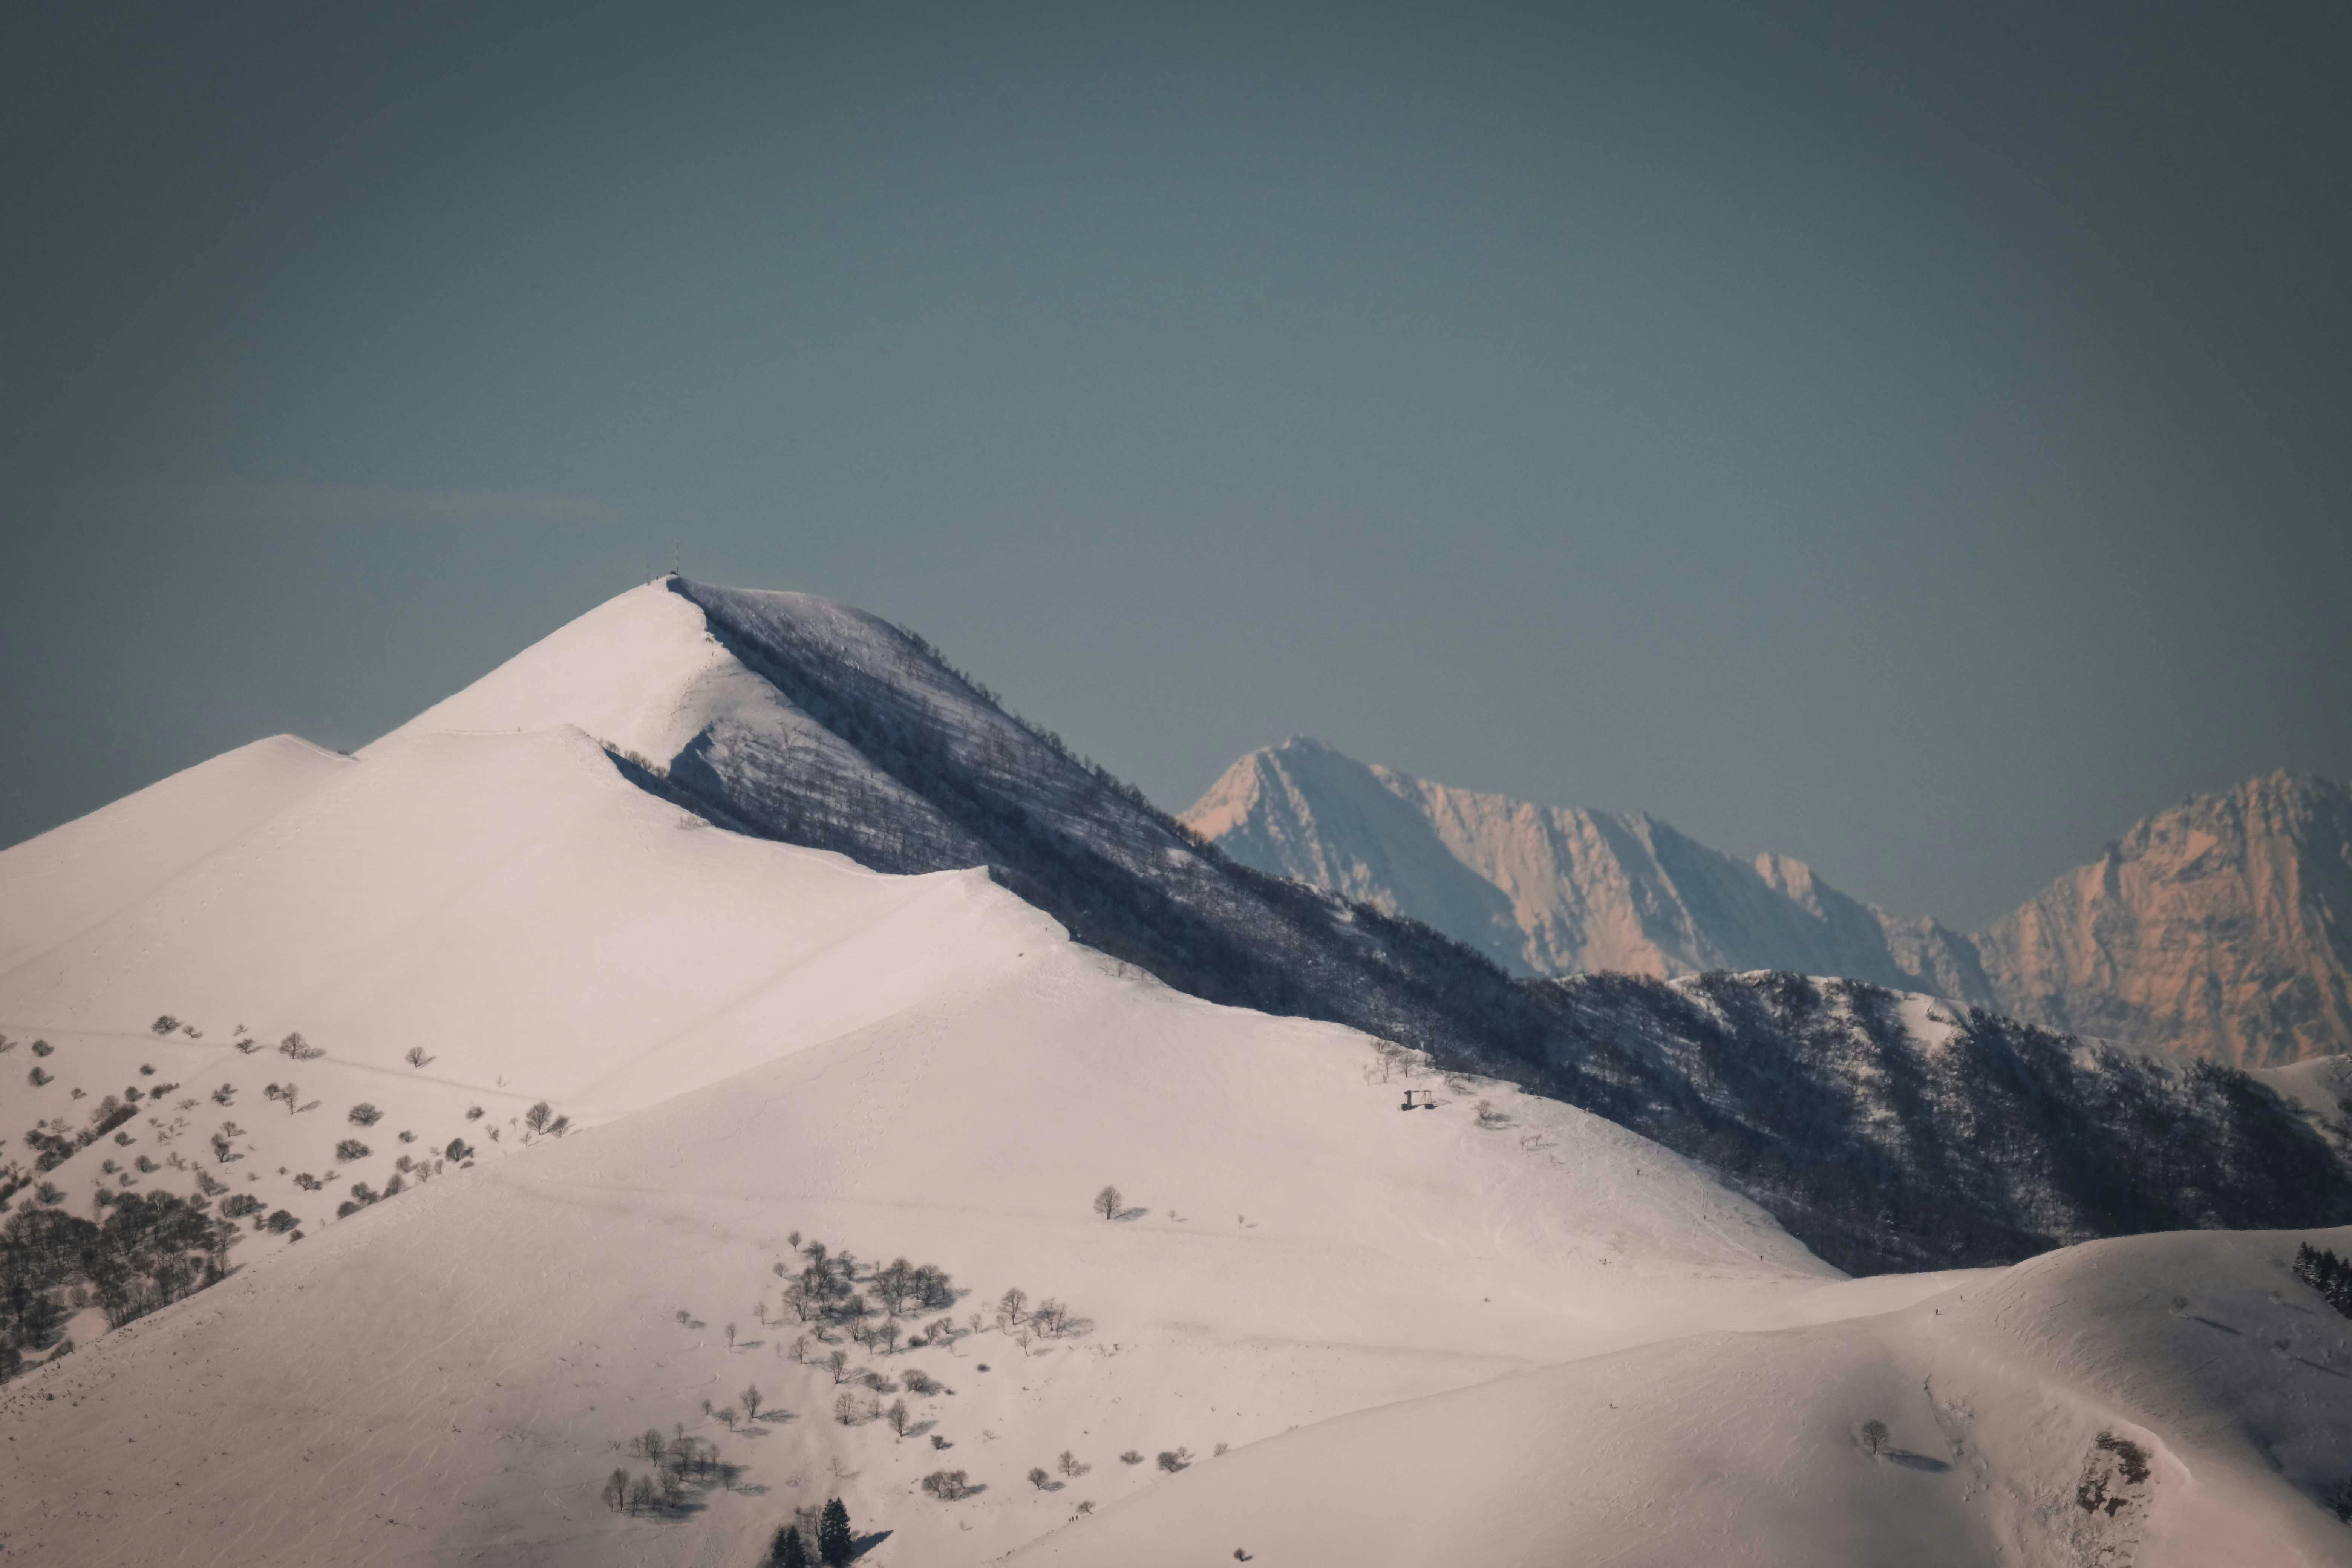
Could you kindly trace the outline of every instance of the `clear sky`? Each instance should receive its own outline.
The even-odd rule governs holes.
[[[1178,809],[1243,751],[1304,730],[1368,761],[1549,802],[1648,809],[1727,850],[1794,853],[1858,896],[1968,926],[2006,909],[2153,808],[2273,767],[2352,775],[2352,7],[2334,5],[12,5],[0,19],[0,512],[11,569],[0,629],[0,842],[13,842],[226,747],[279,730],[355,746],[654,569],[838,595],[917,628],[1026,713]]]

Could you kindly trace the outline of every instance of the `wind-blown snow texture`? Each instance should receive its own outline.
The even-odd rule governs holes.
[[[1671,978],[1717,970],[1783,969],[1927,992],[2048,1025],[2253,1067],[2352,1049],[2352,787],[2278,773],[2189,803],[2145,822],[2017,911],[1974,936],[1866,906],[1822,881],[1805,863],[1769,853],[1746,861],[1706,847],[1650,816],[1544,806],[1444,785],[1357,761],[1299,736],[1239,759],[1182,818],[1239,862],[1428,922],[1522,975],[1619,971]]]

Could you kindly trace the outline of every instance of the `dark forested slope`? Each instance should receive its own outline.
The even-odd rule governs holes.
[[[2224,1068],[2158,1065],[1973,1010],[1956,1015],[1874,986],[1785,975],[1708,976],[1670,984],[1614,975],[1522,983],[1437,931],[1230,862],[1110,774],[1016,719],[919,637],[856,610],[805,595],[717,589],[671,578],[728,652],[841,745],[810,745],[752,717],[715,720],[674,757],[630,759],[631,774],[741,830],[839,851],[886,872],[982,865],[1090,944],[1205,999],[1345,1024],[1427,1051],[1440,1066],[1501,1076],[1604,1115],[1710,1165],[1832,1262],[1856,1271],[1999,1262],[2092,1237],[2161,1228],[2335,1224],[2352,1217],[2352,1189],[2339,1149],[2255,1080]]]

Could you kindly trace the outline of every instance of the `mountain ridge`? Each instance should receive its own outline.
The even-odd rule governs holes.
[[[1803,861],[1767,852],[1745,860],[1706,847],[1650,815],[1543,805],[1446,785],[1348,757],[1313,737],[1297,736],[1238,759],[1181,818],[1244,864],[1429,921],[1522,976],[1617,970],[1669,978],[1722,969],[1778,968],[1924,991],[2059,1028],[2260,1067],[2352,1049],[2352,931],[2335,911],[2352,909],[2352,787],[2280,771],[2191,800],[2137,824],[2102,855],[1979,933],[1960,933],[1931,918],[1898,916],[1842,893]]]
[[[1097,949],[1207,1001],[1340,1024],[1430,1054],[1440,1067],[1504,1079],[1601,1115],[1705,1162],[1830,1261],[1853,1272],[2000,1261],[2118,1230],[2261,1223],[2352,1212],[2352,1190],[2333,1144],[2278,1100],[2146,1063],[2095,1071],[2070,1037],[1970,1014],[1961,1028],[1990,1070],[1974,1081],[1927,1072],[1937,1096],[1891,1092],[1919,1075],[1910,1066],[1889,1078],[1868,1059],[1925,1063],[1934,1043],[1900,1024],[1901,1007],[1861,994],[1831,997],[1827,1010],[1748,1009],[1728,1028],[1669,988],[1637,990],[1600,1009],[1569,990],[1525,983],[1432,926],[1252,868],[1229,857],[1045,731],[1018,719],[920,638],[872,615],[807,595],[714,587],[671,576],[601,606],[432,710],[432,723],[603,727],[604,743],[638,783],[728,828],[841,853],[876,870],[908,873],[977,867]],[[2184,1186],[2159,1149],[2111,1114],[2118,1084],[2219,1150],[2251,1152]],[[2016,1120],[2039,1130],[1996,1180],[1973,1170],[1949,1128],[1974,1120]]]
[[[1606,987],[1515,980],[1489,958],[1426,924],[1243,866],[1003,705],[920,639],[871,615],[806,595],[716,588],[668,577],[601,605],[350,759],[320,763],[351,776],[338,795],[393,806],[403,768],[436,756],[415,785],[456,805],[461,760],[487,778],[556,754],[583,828],[610,792],[651,796],[673,810],[631,820],[690,822],[845,857],[870,871],[983,878],[1096,950],[1206,1002],[1338,1025],[1424,1053],[1439,1069],[1497,1079],[1581,1109],[1700,1162],[1835,1267],[1860,1273],[2006,1262],[2079,1240],[2148,1229],[2336,1222],[2352,1215],[2352,1180],[2329,1115],[2232,1073],[2138,1059],[1974,1007],[1936,1025],[1906,988],[1767,972],[1725,978],[1714,993],[1619,975]],[[459,813],[445,844],[429,825],[348,826],[319,843],[320,865],[372,865],[395,895],[331,918],[335,890],[283,866],[288,894],[255,883],[234,905],[290,953],[341,928],[363,929],[390,908],[429,909],[415,876],[469,877],[453,844],[535,840],[559,824],[502,797],[499,829]],[[159,968],[213,908],[201,878],[157,906],[126,913],[68,992],[127,1033],[133,975]],[[418,1031],[443,1044],[424,989],[362,963],[345,940],[316,973],[370,974],[384,999],[313,1019],[404,1047]],[[490,921],[468,941],[425,922],[404,963],[476,972],[482,952],[527,951],[473,894],[505,883],[471,884],[466,919]],[[172,979],[152,1007],[259,1008],[220,986],[267,943]],[[511,1012],[520,994],[478,973],[467,1009],[486,1019]],[[71,827],[7,852],[6,870],[37,869]],[[387,832],[428,835],[391,860],[350,855]],[[2187,1137],[2216,1152],[2184,1181],[2168,1141]],[[48,991],[33,965],[0,981],[28,1005]],[[1652,838],[1668,857],[1708,854],[1661,831]],[[579,1002],[534,980],[556,1014],[577,1013]],[[559,1110],[601,1110],[568,1081]],[[2028,1130],[1978,1149],[1982,1126]],[[0,1005],[0,1021],[51,1021]],[[544,914],[569,930],[585,911]]]
[[[1396,1568],[1460,1547],[1686,1563],[1723,1552],[1844,1564],[2133,1557],[2147,1566],[2333,1560],[2325,1499],[2352,1426],[2309,1375],[2352,1357],[2352,1329],[2299,1297],[2286,1260],[2352,1213],[2336,1080],[2137,1056],[1920,994],[1783,973],[1520,981],[1430,928],[1236,865],[956,672],[920,639],[844,605],[669,581],[621,595],[350,758],[281,739],[215,760],[0,856],[0,911],[31,903],[0,973],[0,1024],[57,1026],[0,1078],[0,1110],[39,1121],[0,1155],[0,1411],[16,1461],[0,1468],[0,1533],[10,1554],[68,1566],[148,1560],[180,1540],[256,1566],[467,1562],[591,1568],[754,1561],[786,1521],[843,1497],[873,1563],[1323,1561],[1328,1542]],[[204,1271],[117,1221],[179,1213]],[[1838,1271],[2034,1256],[2021,1268],[1839,1279]],[[2116,1509],[2064,1507],[2095,1481]]]

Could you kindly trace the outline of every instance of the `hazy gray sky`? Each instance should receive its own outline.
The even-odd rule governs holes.
[[[1859,896],[1970,924],[2008,907],[2152,808],[2275,766],[2352,775],[2352,10],[2341,5],[985,5],[506,6],[11,5],[0,24],[0,501],[13,571],[0,633],[0,843],[19,839],[218,751],[277,730],[354,746],[680,552],[689,575],[835,595],[916,627],[1026,713],[1178,808],[1243,750],[1307,730],[1364,759],[1543,801],[1649,809],[1727,850],[1795,853]]]

